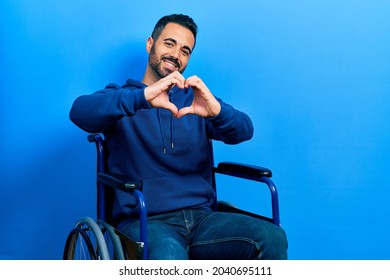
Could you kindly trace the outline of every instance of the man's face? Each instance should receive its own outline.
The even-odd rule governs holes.
[[[173,23],[168,23],[156,41],[151,38],[148,39],[147,45],[147,49],[149,53],[149,66],[160,79],[175,71],[183,73],[188,63],[195,41],[193,34],[190,30],[180,25]]]

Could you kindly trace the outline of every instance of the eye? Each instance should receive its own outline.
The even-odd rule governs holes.
[[[190,52],[186,49],[182,49],[181,51],[184,56],[189,56],[190,54]]]
[[[173,47],[175,45],[171,42],[165,42],[165,46],[167,46],[169,48]]]

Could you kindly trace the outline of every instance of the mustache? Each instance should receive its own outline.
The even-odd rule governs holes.
[[[167,60],[173,63],[179,68],[180,68],[181,64],[180,66],[179,60],[172,57],[169,57],[165,56],[161,58],[164,60]]]

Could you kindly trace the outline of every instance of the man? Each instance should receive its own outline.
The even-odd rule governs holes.
[[[247,115],[235,109],[214,96],[200,78],[196,76],[185,78],[182,74],[187,66],[196,42],[197,26],[190,17],[183,15],[171,15],[160,18],[146,44],[146,49],[149,54],[148,64],[142,82],[129,79],[123,87],[111,83],[103,90],[76,98],[70,113],[71,120],[81,128],[88,132],[101,132],[106,136],[109,152],[108,165],[111,172],[122,174],[143,182],[142,189],[148,208],[148,235],[149,245],[148,258],[156,259],[287,259],[287,241],[284,231],[279,227],[267,222],[237,214],[214,212],[210,208],[214,198],[211,169],[212,161],[209,146],[210,139],[222,141],[229,144],[236,144],[251,138],[253,134],[252,122]],[[131,195],[118,191],[116,195],[114,214],[117,227],[131,238],[137,240],[139,236],[139,223],[135,209],[136,202]]]

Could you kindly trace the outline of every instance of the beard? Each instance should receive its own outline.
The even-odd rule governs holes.
[[[171,57],[165,57],[159,58],[156,53],[154,43],[150,51],[148,59],[148,62],[152,70],[161,78],[163,78],[173,72],[171,69],[167,69],[162,67],[162,59],[168,60],[174,63],[178,66],[178,72],[183,73],[185,69],[186,68],[180,69],[180,64],[178,60]]]

